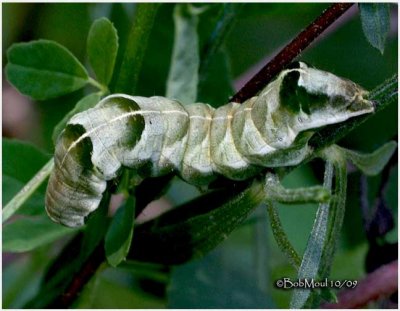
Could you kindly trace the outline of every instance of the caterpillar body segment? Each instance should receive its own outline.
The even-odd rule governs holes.
[[[365,98],[368,93],[352,82],[297,62],[295,67],[285,70],[256,96],[241,104],[230,103],[217,109],[205,104],[182,105],[177,101],[161,97],[143,97],[120,94],[110,95],[99,102],[95,107],[74,116],[58,139],[55,154],[55,168],[51,175],[46,196],[46,209],[52,219],[65,225],[73,227],[83,225],[85,217],[98,207],[108,180],[115,179],[122,167],[132,169],[143,178],[163,175],[174,171],[189,183],[196,185],[207,185],[219,175],[235,180],[242,180],[252,177],[266,167],[274,167],[296,165],[302,162],[309,152],[308,139],[323,126],[342,122],[357,115],[373,112],[373,104]]]

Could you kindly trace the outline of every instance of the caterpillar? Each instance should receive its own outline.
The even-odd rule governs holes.
[[[245,180],[259,173],[265,168],[298,165],[311,152],[308,141],[319,129],[327,125],[343,122],[350,118],[375,111],[374,106],[367,98],[368,92],[353,82],[311,67],[298,61],[283,71],[257,95],[240,104],[232,102],[216,109],[206,104],[197,103],[183,106],[178,101],[158,96],[148,98],[121,94],[115,94],[104,98],[94,107],[72,117],[58,139],[55,149],[55,166],[48,183],[45,205],[48,215],[55,221],[67,226],[74,227],[83,225],[86,217],[98,207],[108,180],[115,179],[123,168],[130,168],[143,178],[158,176],[174,172],[189,183],[196,185],[207,185],[220,175],[233,180]]]

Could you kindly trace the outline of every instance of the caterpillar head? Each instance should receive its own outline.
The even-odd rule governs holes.
[[[368,113],[372,113],[374,109],[373,103],[367,99],[368,92],[352,81],[338,77],[330,73],[312,68],[301,62],[293,63],[290,68],[282,72],[278,79],[280,83],[279,92],[280,104],[279,110],[285,110],[291,117],[289,126],[297,132],[316,129],[330,124],[334,124],[346,121],[350,118]]]

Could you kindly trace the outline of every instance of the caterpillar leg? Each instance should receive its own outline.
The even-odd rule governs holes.
[[[302,188],[290,189],[284,188],[280,182],[278,177],[271,173],[266,174],[266,178],[264,190],[265,190],[266,200],[270,201],[274,201],[282,203],[321,203],[328,202],[331,197],[330,191],[322,186],[315,186]]]

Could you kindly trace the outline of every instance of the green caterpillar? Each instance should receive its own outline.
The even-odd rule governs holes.
[[[323,126],[343,122],[352,117],[373,112],[373,104],[366,99],[367,92],[353,82],[310,67],[300,61],[282,72],[256,96],[249,99],[242,104],[230,103],[217,109],[205,104],[182,105],[177,101],[161,97],[148,98],[121,94],[110,95],[102,100],[93,108],[73,116],[58,139],[55,152],[55,168],[50,177],[46,197],[46,209],[50,217],[55,221],[71,227],[84,225],[84,218],[98,207],[108,180],[116,178],[122,168],[130,168],[143,178],[163,175],[174,171],[189,183],[196,185],[207,185],[219,175],[235,180],[245,180],[257,174],[266,167],[292,166],[301,163],[311,151],[308,142],[311,136]]]

